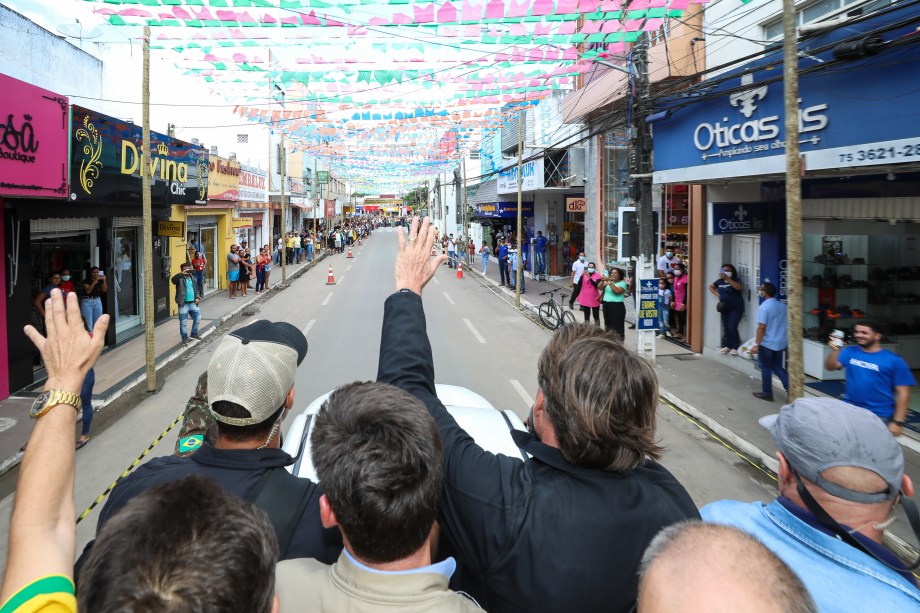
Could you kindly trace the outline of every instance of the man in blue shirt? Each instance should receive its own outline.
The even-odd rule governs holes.
[[[788,392],[788,374],[784,366],[784,353],[787,347],[787,310],[785,304],[776,299],[777,288],[772,283],[766,282],[760,286],[760,295],[765,299],[758,308],[756,321],[758,325],[755,338],[755,344],[750,352],[757,355],[761,373],[762,383],[762,391],[753,393],[754,397],[767,401],[773,401],[772,374],[776,373],[784,387]]]
[[[505,286],[511,286],[510,275],[508,269],[508,260],[509,250],[507,245],[503,239],[499,239],[498,255],[500,274],[500,285]]]
[[[548,244],[548,239],[543,235],[542,231],[538,231],[534,249],[536,262],[536,269],[535,271],[538,275],[546,273],[546,248]]]
[[[831,344],[832,352],[826,357],[825,368],[829,370],[846,369],[846,401],[871,411],[888,424],[888,428],[894,436],[899,436],[906,422],[909,403],[910,387],[917,384],[908,365],[903,359],[892,352],[882,348],[881,343],[882,335],[880,325],[874,321],[864,320],[854,324],[852,332],[857,345],[841,348]]]

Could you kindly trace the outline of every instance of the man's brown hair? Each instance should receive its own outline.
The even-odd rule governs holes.
[[[567,325],[553,337],[541,355],[538,365],[539,384],[544,396],[544,408],[553,424],[563,458],[575,465],[612,471],[631,470],[641,465],[646,458],[655,459],[660,457],[663,449],[655,443],[655,427],[658,387],[656,373],[645,360],[629,350],[612,334],[590,324]]]

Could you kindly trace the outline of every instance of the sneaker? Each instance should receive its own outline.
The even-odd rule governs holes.
[[[193,334],[189,337],[195,340],[201,341],[202,340],[199,334]]]
[[[737,356],[738,355],[738,351],[735,349],[731,349],[729,352],[729,354],[733,356]]]
[[[754,392],[752,395],[756,398],[766,401],[771,402],[773,402],[773,396],[769,396],[764,394],[761,392]]]
[[[727,347],[722,347],[720,350],[720,352],[724,354],[729,353],[730,349]]]
[[[181,341],[181,344],[184,345],[188,344],[190,341],[188,337],[183,337]]]

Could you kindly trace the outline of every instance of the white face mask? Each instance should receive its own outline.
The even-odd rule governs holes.
[[[669,251],[665,253],[665,256],[669,259],[673,258],[674,254],[673,252]]]
[[[683,273],[684,272],[678,269],[674,271],[674,275],[678,277],[682,275]]]

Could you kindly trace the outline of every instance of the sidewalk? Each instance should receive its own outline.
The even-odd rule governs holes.
[[[656,342],[656,367],[662,399],[690,416],[749,459],[775,475],[778,466],[775,456],[776,448],[768,431],[758,424],[760,417],[779,412],[787,395],[774,377],[774,402],[767,402],[754,398],[752,394],[761,389],[760,375],[753,362],[741,357],[718,354],[711,356],[694,353],[682,345],[659,338]],[[568,294],[568,280],[544,283],[528,278],[525,284],[526,291],[521,297],[522,307],[533,310],[546,298],[538,294],[551,288],[560,288]],[[904,450],[905,472],[914,479],[920,481],[920,444],[902,435],[899,439]],[[893,546],[903,546],[904,541],[909,544],[908,551],[914,552],[915,539],[902,511],[897,512],[899,519],[887,532],[901,541]],[[507,299],[514,300],[514,290],[499,287],[499,272],[491,258],[485,280]],[[637,347],[637,332],[627,328],[624,342],[629,347]],[[473,279],[482,280],[481,263],[473,266]],[[627,321],[633,320],[634,308],[627,302]],[[824,395],[806,387],[806,396]]]
[[[95,369],[97,377],[93,397],[94,410],[98,413],[119,397],[146,381],[145,336],[142,334],[114,347],[107,348],[96,364]],[[39,390],[34,392],[22,391],[0,402],[0,474],[5,473],[21,461],[20,447],[29,439],[33,423],[29,416],[29,410]],[[216,291],[206,296],[201,304],[200,336],[204,337],[215,331],[221,324],[262,299],[270,297],[272,293],[256,294],[251,288],[246,296],[231,300],[226,290]],[[178,317],[171,317],[155,327],[155,347],[157,370],[195,346],[193,342],[183,346],[178,331]],[[313,264],[300,263],[287,267],[287,282],[297,278],[325,257],[322,253]],[[271,272],[270,285],[275,286],[281,283],[281,267],[276,265]]]

